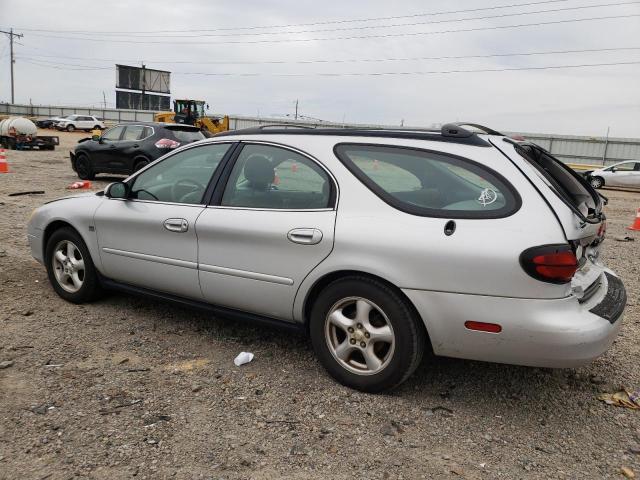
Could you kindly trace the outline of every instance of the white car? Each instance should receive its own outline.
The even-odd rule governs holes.
[[[587,172],[587,176],[592,187],[596,188],[600,188],[604,186],[621,187],[640,187],[640,161],[623,161],[607,167]]]
[[[424,132],[383,130],[278,128],[274,126],[228,132],[176,149],[101,192],[51,201],[36,210],[29,219],[28,236],[33,256],[47,268],[52,287],[63,299],[80,304],[97,298],[104,287],[145,294],[226,316],[279,325],[308,333],[321,364],[341,383],[371,393],[399,385],[417,368],[425,349],[444,356],[545,367],[575,367],[591,361],[608,349],[620,329],[627,296],[622,281],[599,261],[598,253],[605,234],[604,201],[584,179],[536,145],[517,142],[489,129],[479,135],[456,124],[447,124],[439,131]]]
[[[97,118],[98,117],[83,115],[77,115],[73,114],[58,120],[54,126],[59,130],[66,130],[70,132],[76,130],[81,130],[90,131],[94,129],[102,129],[106,128],[102,120]]]

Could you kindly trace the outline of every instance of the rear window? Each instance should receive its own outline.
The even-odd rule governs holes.
[[[520,208],[521,200],[517,193],[503,177],[482,165],[464,158],[444,153],[406,147],[354,144],[340,144],[335,147],[335,153],[348,169],[370,189],[387,203],[405,212],[417,215],[445,218],[501,218],[512,214]]]
[[[187,143],[201,140],[205,138],[204,134],[200,130],[192,129],[188,129],[178,127],[174,128],[169,128],[170,133],[179,141],[182,143]]]
[[[547,182],[551,189],[566,202],[585,215],[590,215],[595,214],[601,205],[600,199],[597,193],[590,188],[587,183],[568,167],[540,147],[532,145],[518,145],[516,149],[520,155],[532,165]]]

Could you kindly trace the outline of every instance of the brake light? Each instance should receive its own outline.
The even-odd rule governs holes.
[[[161,139],[155,143],[156,148],[161,149],[174,149],[180,146],[180,142],[175,141],[170,139],[162,138],[164,139]]]
[[[523,268],[529,275],[538,280],[550,283],[562,284],[570,282],[578,267],[578,262],[575,253],[569,245],[565,244],[548,245],[530,248],[524,251],[520,256],[520,262]]]

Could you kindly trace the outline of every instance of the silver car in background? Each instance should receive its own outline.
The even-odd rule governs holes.
[[[587,172],[586,174],[592,187],[597,189],[605,186],[612,187],[629,187],[640,188],[640,161],[624,161],[602,168]]]
[[[33,256],[46,266],[52,286],[62,298],[78,303],[94,300],[105,287],[143,293],[206,309],[215,314],[270,323],[308,332],[319,360],[335,379],[353,388],[375,392],[399,386],[417,368],[426,349],[443,356],[544,367],[571,367],[590,362],[609,348],[621,326],[626,294],[621,280],[597,259],[605,230],[602,199],[587,182],[535,144],[515,141],[479,125],[447,124],[439,131],[261,128],[226,133],[173,151],[123,181],[111,184],[102,192],[52,201],[34,211],[27,229]]]

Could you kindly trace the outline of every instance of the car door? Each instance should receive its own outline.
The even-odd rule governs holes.
[[[620,175],[619,180],[620,186],[636,187],[640,187],[640,162],[629,162],[624,164],[624,170],[619,170]]]
[[[220,143],[192,147],[177,152],[144,170],[127,181],[131,192],[128,199],[105,199],[96,211],[95,223],[104,275],[111,279],[124,283],[193,299],[202,299],[197,270],[197,255],[198,247],[195,227],[197,218],[204,210],[205,192],[232,143]]]
[[[121,124],[120,126],[116,126],[104,132],[100,139],[94,147],[91,154],[95,165],[95,170],[100,171],[108,171],[111,157],[116,155],[116,150],[118,146],[125,129]]]
[[[89,125],[90,123],[90,117],[84,116],[79,116],[77,119],[76,126],[78,129],[82,129],[85,130],[90,128],[94,125]]]
[[[199,216],[196,225],[199,248],[198,256],[200,283],[205,300],[218,305],[286,320],[292,319],[292,309],[295,295],[303,279],[330,254],[333,247],[336,212],[337,184],[328,171],[312,158],[293,149],[266,143],[242,143],[236,153],[236,160],[228,164],[210,206]]]
[[[145,135],[145,126],[141,125],[127,125],[123,134],[115,150],[112,150],[112,154],[109,159],[110,168],[120,171],[133,171],[133,160],[140,154],[140,141]]]
[[[636,162],[622,162],[611,166],[606,169],[603,175],[606,186],[614,186],[618,187],[627,185],[630,175],[633,171]]]

